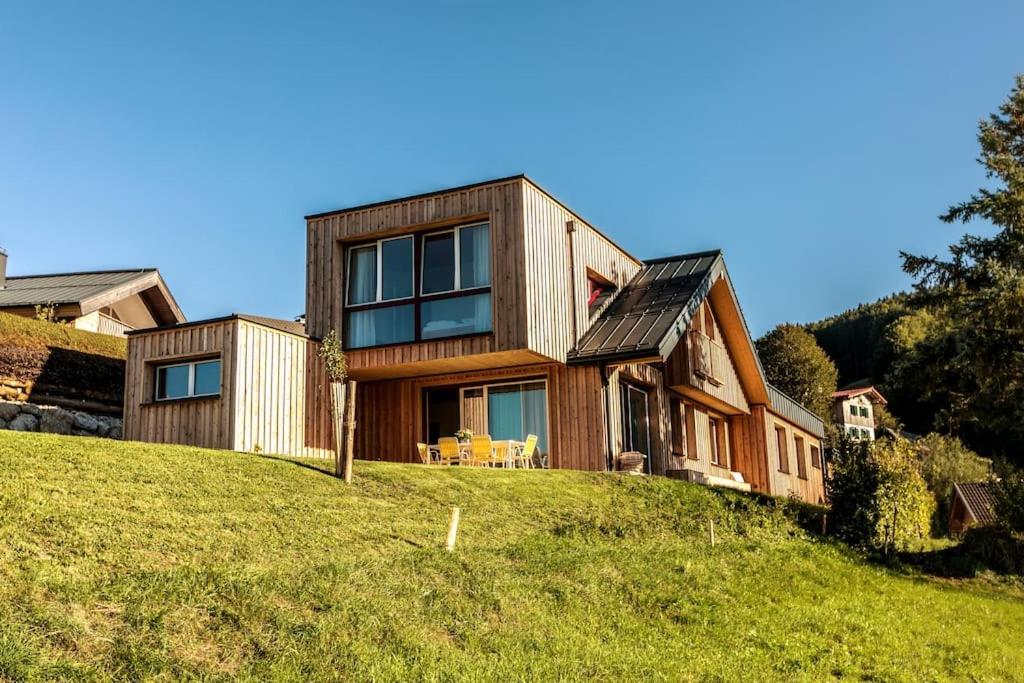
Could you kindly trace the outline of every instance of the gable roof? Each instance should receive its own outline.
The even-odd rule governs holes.
[[[993,523],[996,519],[990,485],[986,482],[954,483],[954,497],[959,496],[970,513],[979,524],[986,524]]]
[[[723,326],[723,332],[740,376],[741,383],[750,400],[756,403],[769,403],[766,379],[733,288],[720,249],[644,261],[644,266],[621,290],[568,354],[567,363],[574,364],[601,362],[625,362],[657,359],[666,360],[683,337],[690,321],[704,300],[710,299]]]
[[[859,387],[849,388],[836,391],[832,394],[832,398],[837,399],[847,399],[862,395],[867,395],[869,399],[874,403],[886,404],[888,402],[881,393],[873,386],[863,386]]]
[[[142,268],[142,269],[95,271],[21,276],[8,276],[4,287],[0,289],[0,308],[24,307],[51,304],[80,306],[82,316],[130,296],[156,288],[162,296],[147,295],[144,299],[160,322],[184,321],[184,316],[156,268]]]

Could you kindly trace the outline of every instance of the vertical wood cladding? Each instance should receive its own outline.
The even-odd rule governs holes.
[[[190,326],[128,337],[124,415],[124,435],[126,439],[224,449],[233,448],[232,402],[234,398],[235,354],[237,329],[234,321],[216,321],[208,324]],[[162,402],[155,402],[155,367],[160,364],[199,357],[221,359],[221,396]]]
[[[317,353],[318,344],[305,338],[236,319],[232,319],[130,336],[126,377],[124,433],[126,439],[298,456],[330,457],[333,446],[325,371]],[[168,362],[214,357],[221,359],[221,391],[219,396],[161,402],[153,402],[155,367]]]
[[[542,379],[547,381],[549,463],[551,467],[590,470],[605,470],[606,455],[602,390],[600,372],[596,366],[578,367],[549,364],[486,371],[360,383],[360,398],[357,404],[356,456],[363,459],[403,462],[417,462],[416,442],[426,442],[425,421],[423,411],[423,390],[430,387],[462,386],[519,380]]]

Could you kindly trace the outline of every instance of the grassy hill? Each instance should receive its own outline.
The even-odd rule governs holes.
[[[798,529],[774,503],[666,479],[562,472],[488,471],[357,462],[355,482],[348,488],[309,463],[198,449],[0,432],[0,679],[208,678],[345,679],[807,679],[847,676],[891,680],[951,679],[1008,680],[1024,671],[1024,598],[1017,587],[980,579],[953,583],[866,564],[850,551]],[[464,517],[455,553],[441,549],[452,505],[461,505]],[[718,544],[711,548],[705,524],[715,519]]]

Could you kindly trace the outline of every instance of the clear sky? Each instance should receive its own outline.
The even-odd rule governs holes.
[[[940,223],[935,216],[983,183],[975,138],[977,121],[1004,100],[1024,62],[1024,2],[837,2],[799,3],[486,2],[470,3],[47,2],[0,4],[0,243],[11,253],[10,274],[148,266],[158,266],[190,319],[241,311],[289,318],[303,311],[305,276],[304,214],[524,172],[640,258],[722,247],[748,320],[755,335],[782,321],[808,321],[909,286],[899,268],[898,249],[936,253],[964,230]]]

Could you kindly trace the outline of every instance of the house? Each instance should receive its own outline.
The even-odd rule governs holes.
[[[969,483],[954,483],[949,523],[950,534],[960,534],[971,526],[993,524],[996,520],[990,484],[986,482],[973,482]]]
[[[7,254],[0,250],[0,311],[26,317],[36,317],[37,306],[43,308],[51,319],[64,322],[75,328],[122,337],[130,330],[185,322],[185,318],[158,271],[152,268],[14,276],[7,276]]]
[[[832,393],[833,407],[833,418],[836,423],[841,426],[843,431],[852,438],[860,440],[874,440],[876,436],[875,420],[874,419],[875,405],[885,405],[887,402],[883,395],[873,386],[851,386]]]
[[[646,472],[821,502],[823,497],[821,444],[823,421],[767,383],[720,251],[709,251],[644,261],[634,257],[527,177],[519,176],[307,216],[307,280],[305,322],[305,346],[253,341],[241,328],[260,325],[242,317],[130,334],[125,424],[126,438],[208,444],[297,455],[330,449],[323,385],[312,347],[334,329],[346,347],[350,378],[358,382],[356,458],[418,462],[416,442],[433,443],[463,427],[501,439],[536,434],[549,467],[600,471],[614,469],[622,452],[643,453]],[[161,396],[160,377],[168,368],[220,358],[221,392],[204,396]],[[249,402],[289,404],[292,422],[268,426]],[[271,434],[250,442],[239,436],[244,421]],[[191,387],[198,368],[179,372],[179,382]],[[274,383],[267,374],[283,364],[293,368]],[[290,429],[291,441],[273,440],[273,430]],[[243,370],[238,358],[249,354],[261,359]],[[266,336],[289,334],[267,329]]]

